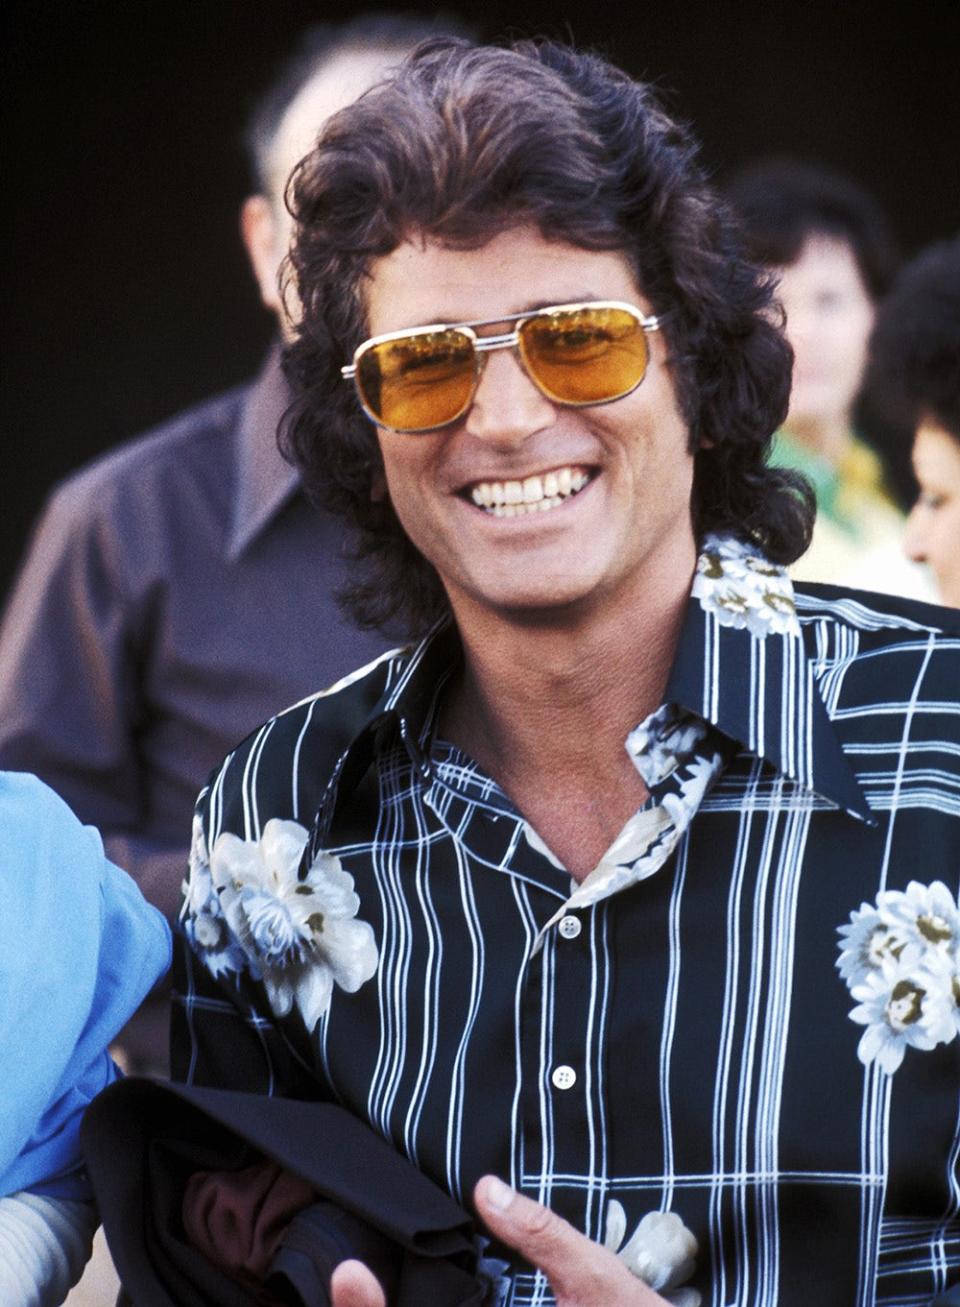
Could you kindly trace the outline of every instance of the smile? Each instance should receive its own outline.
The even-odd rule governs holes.
[[[585,487],[592,477],[585,468],[577,466],[564,466],[542,474],[530,476],[522,480],[486,481],[474,483],[467,492],[474,505],[493,516],[504,517],[549,510],[561,506]]]

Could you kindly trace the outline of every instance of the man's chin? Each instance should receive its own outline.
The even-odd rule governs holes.
[[[466,608],[478,606],[511,625],[529,627],[543,626],[558,627],[574,624],[595,605],[598,595],[596,581],[565,576],[561,581],[544,579],[521,586],[515,582],[501,586],[468,587],[462,593],[448,587],[448,593],[455,616]]]

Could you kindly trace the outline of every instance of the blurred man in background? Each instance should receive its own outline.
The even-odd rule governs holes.
[[[892,231],[876,200],[851,179],[799,161],[773,158],[750,164],[733,178],[727,192],[738,210],[752,255],[775,273],[794,360],[789,412],[773,446],[772,461],[803,472],[817,493],[818,512],[812,545],[792,570],[796,577],[924,598],[934,597],[920,571],[903,559],[900,544],[905,520],[890,488],[882,460],[854,426],[854,411],[863,378],[868,342],[877,307],[896,272],[897,258]]]
[[[276,427],[290,400],[276,344],[253,383],[212,398],[84,468],[55,489],[35,531],[0,629],[0,766],[37,773],[104,836],[109,858],[132,873],[146,896],[171,919],[178,909],[195,794],[213,764],[264,717],[338,677],[383,649],[386,641],[347,624],[336,604],[347,543],[342,525],[310,505],[296,474],[276,449]],[[285,181],[327,117],[364,91],[439,24],[408,17],[366,16],[340,28],[310,28],[253,114],[248,135],[256,192],[242,204],[241,231],[265,306],[285,325],[278,278],[292,228],[284,202]],[[130,1063],[160,1069],[166,1061],[166,998],[148,1002],[123,1037]]]

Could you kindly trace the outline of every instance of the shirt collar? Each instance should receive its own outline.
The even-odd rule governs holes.
[[[711,536],[706,539],[699,559],[686,616],[664,700],[696,712],[750,752],[813,793],[871,825],[874,819],[825,708],[819,682],[821,671],[807,653],[797,614],[793,587],[785,568],[771,563],[756,550],[730,537]]]
[[[685,619],[663,702],[693,711],[733,741],[803,787],[870,825],[875,820],[834,730],[820,692],[817,666],[807,655],[787,570],[768,561],[758,552],[729,537],[708,537],[700,555]],[[445,618],[417,645],[381,697],[342,759],[328,789],[349,793],[369,765],[382,733],[397,730],[414,765],[428,778],[431,766],[423,734],[440,687],[463,656],[454,626]]]
[[[281,352],[279,344],[275,344],[245,401],[237,433],[236,481],[227,557],[235,562],[298,489],[299,479],[296,469],[286,462],[278,449],[276,436],[280,420],[291,401],[291,394],[281,367]]]

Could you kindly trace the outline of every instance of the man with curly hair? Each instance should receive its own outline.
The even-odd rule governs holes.
[[[403,622],[412,643],[274,718],[229,755],[199,799],[178,969],[174,1071],[193,1083],[344,1105],[480,1218],[491,1238],[478,1265],[498,1303],[606,1307],[674,1302],[766,1307],[930,1301],[960,1268],[955,1192],[958,950],[958,633],[944,610],[791,583],[785,570],[809,541],[812,496],[802,479],[765,458],[787,405],[791,356],[771,307],[772,285],[742,253],[731,216],[707,183],[693,141],[643,86],[598,57],[545,41],[491,48],[445,39],[423,44],[389,81],[332,119],[291,182],[297,230],[289,274],[300,322],[285,363],[299,398],[284,436],[308,486],[361,533],[352,609],[366,622]],[[384,1302],[366,1268],[346,1261],[335,1274],[336,1306]]]

